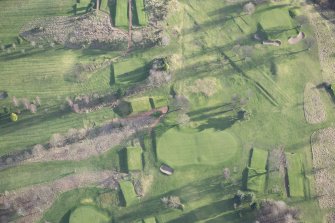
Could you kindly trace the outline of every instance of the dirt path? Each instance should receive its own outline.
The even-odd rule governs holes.
[[[334,58],[335,52],[335,40],[334,33],[332,29],[335,29],[334,24],[326,20],[316,11],[320,9],[316,6],[310,6],[306,6],[307,14],[309,18],[310,22],[314,29],[315,35],[317,41],[320,61],[322,69],[322,74],[324,81],[331,83],[335,81],[335,56]]]
[[[0,194],[0,205],[2,205],[8,209],[12,209],[18,215],[18,219],[14,222],[19,223],[37,222],[42,217],[44,212],[51,207],[53,203],[60,194],[74,189],[92,186],[103,188],[114,188],[118,186],[118,181],[127,175],[112,171],[101,171],[99,172],[87,172],[71,175],[47,184],[40,184],[27,187],[17,190]]]

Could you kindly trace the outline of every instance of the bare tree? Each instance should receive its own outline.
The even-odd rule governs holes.
[[[30,108],[30,103],[28,99],[26,98],[22,98],[21,100],[22,106],[23,104],[24,109],[29,110]]]
[[[72,109],[72,111],[76,113],[80,113],[80,109],[78,104],[76,103],[77,104],[73,104]]]
[[[35,101],[37,106],[41,106],[41,101],[39,96],[36,96]]]
[[[248,3],[243,6],[243,10],[246,14],[251,15],[255,12],[255,5],[251,2]]]
[[[306,37],[304,41],[307,48],[309,51],[315,44],[315,39],[312,37]]]
[[[15,107],[18,107],[19,105],[19,101],[14,95],[12,98],[12,102]]]
[[[190,118],[187,114],[183,113],[182,113],[178,115],[177,120],[178,124],[181,125],[185,125],[189,123],[190,122]]]
[[[225,180],[229,180],[230,178],[230,169],[228,168],[224,168],[223,172],[223,176]]]
[[[256,220],[260,223],[295,223],[299,222],[299,212],[297,209],[289,207],[284,201],[264,200],[260,203],[260,208],[257,214]]]
[[[170,197],[165,197],[161,198],[161,202],[165,205],[170,208],[174,208],[176,209],[181,208],[185,207],[184,206],[181,202],[180,198],[177,196],[168,196]]]
[[[67,96],[66,101],[68,105],[68,106],[72,108],[73,106],[73,101],[68,97]]]
[[[60,134],[56,133],[55,135],[54,133],[51,137],[49,142],[50,146],[55,147],[59,147],[63,146],[65,142],[65,138]]]
[[[36,113],[37,112],[37,108],[35,104],[30,104],[29,109],[31,113]]]
[[[36,144],[32,149],[31,151],[33,156],[35,157],[39,157],[42,153],[44,150],[45,149],[43,145],[39,144]]]

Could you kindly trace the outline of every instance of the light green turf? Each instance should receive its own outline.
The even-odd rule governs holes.
[[[278,9],[268,10],[263,13],[262,13],[261,17],[260,22],[262,26],[265,31],[270,31],[280,29],[288,29],[292,28],[292,23],[291,18],[287,9],[285,7],[284,9],[280,8]]]
[[[255,170],[260,173],[261,173],[267,170],[265,170],[267,160],[268,152],[264,150],[256,148],[253,148],[252,157],[250,168]]]
[[[286,154],[286,157],[288,165],[288,173],[289,183],[290,195],[293,197],[303,197],[304,195],[304,178],[302,174],[302,165],[301,161],[300,154]]]
[[[116,81],[117,82],[125,84],[129,84],[144,80],[148,75],[148,72],[145,61],[137,58],[133,58],[131,59],[125,60],[114,64],[114,70]]]
[[[142,169],[142,149],[139,147],[128,147],[127,150],[127,157],[128,171],[141,171]]]
[[[147,218],[142,221],[145,223],[156,223],[156,221],[155,217],[149,217],[151,218]]]
[[[221,163],[230,159],[238,152],[239,146],[234,137],[231,133],[223,131],[221,132],[216,132],[212,130],[205,130],[200,132],[190,131],[180,131],[175,128],[164,133],[158,142],[158,148],[157,153],[160,160],[172,166],[183,166],[195,164],[216,164]]]
[[[116,13],[115,24],[117,27],[126,28],[128,27],[128,13],[127,15],[128,9],[128,0],[117,0],[116,3]]]
[[[128,181],[122,181],[118,184],[120,184],[120,187],[125,200],[126,206],[131,206],[137,203],[138,203],[138,199],[133,186],[132,182]]]
[[[100,0],[101,4],[100,2],[100,10],[105,12],[109,14],[110,12],[109,5],[108,4],[109,0]]]
[[[247,188],[250,190],[260,192],[264,192],[265,188],[266,172],[266,168],[265,170],[267,160],[268,152],[263,150],[254,148],[253,151],[251,163],[250,168],[249,166],[248,177]]]
[[[69,223],[93,223],[91,222],[100,223],[107,223],[110,221],[109,217],[105,214],[99,211],[95,208],[90,206],[82,206],[77,208],[71,213],[71,215],[69,221]]]
[[[136,0],[136,7],[138,18],[138,22],[140,26],[146,26],[148,22],[148,17],[145,11],[145,9],[144,0]]]
[[[136,98],[132,100],[130,100],[133,111],[134,112],[143,112],[150,111],[151,109],[150,103],[149,102],[149,98],[147,97],[143,97],[141,98]]]

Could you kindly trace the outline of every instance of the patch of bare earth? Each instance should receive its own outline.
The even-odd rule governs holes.
[[[102,171],[98,172],[85,172],[68,176],[50,183],[30,186],[25,188],[0,194],[0,206],[4,207],[5,209],[12,210],[17,214],[18,218],[15,222],[20,223],[36,222],[42,217],[45,210],[49,209],[55,200],[60,194],[74,189],[92,186],[102,188],[117,188],[119,180],[125,177],[125,174],[121,174],[113,171]]]
[[[311,124],[316,124],[325,121],[326,117],[326,113],[324,105],[322,101],[321,96],[318,90],[313,84],[309,83],[307,83],[305,87],[304,94],[304,112],[306,121]]]
[[[335,164],[335,128],[327,128],[325,129],[319,130],[312,135],[311,140],[313,160],[313,165],[315,173],[316,186],[319,204],[321,208],[335,208],[335,172],[333,168]]]

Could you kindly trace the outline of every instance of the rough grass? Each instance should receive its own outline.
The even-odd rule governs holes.
[[[321,96],[318,89],[317,90],[316,86],[311,83],[307,83],[304,92],[304,112],[306,121],[311,124],[317,124],[322,122],[326,120],[326,112],[325,107],[322,101]]]
[[[128,27],[128,0],[117,0],[116,3],[116,9],[115,24],[117,27],[126,28]]]
[[[184,130],[180,131],[174,128],[166,132],[158,141],[158,149],[157,153],[160,160],[172,166],[182,166],[196,164],[212,164],[210,165],[221,163],[234,157],[239,150],[238,144],[233,135],[228,132],[216,132],[209,130],[205,130],[201,132],[197,132]]]
[[[107,223],[110,221],[109,217],[105,214],[99,211],[95,208],[91,206],[83,206],[76,208],[71,214],[69,222],[70,223],[90,223],[94,222],[99,223]]]
[[[138,199],[133,186],[132,182],[128,181],[124,181],[120,182],[120,187],[125,200],[126,206],[130,206],[135,204],[138,203]]]
[[[142,149],[138,147],[128,147],[127,150],[127,155],[128,167],[128,171],[141,171],[142,169]]]

